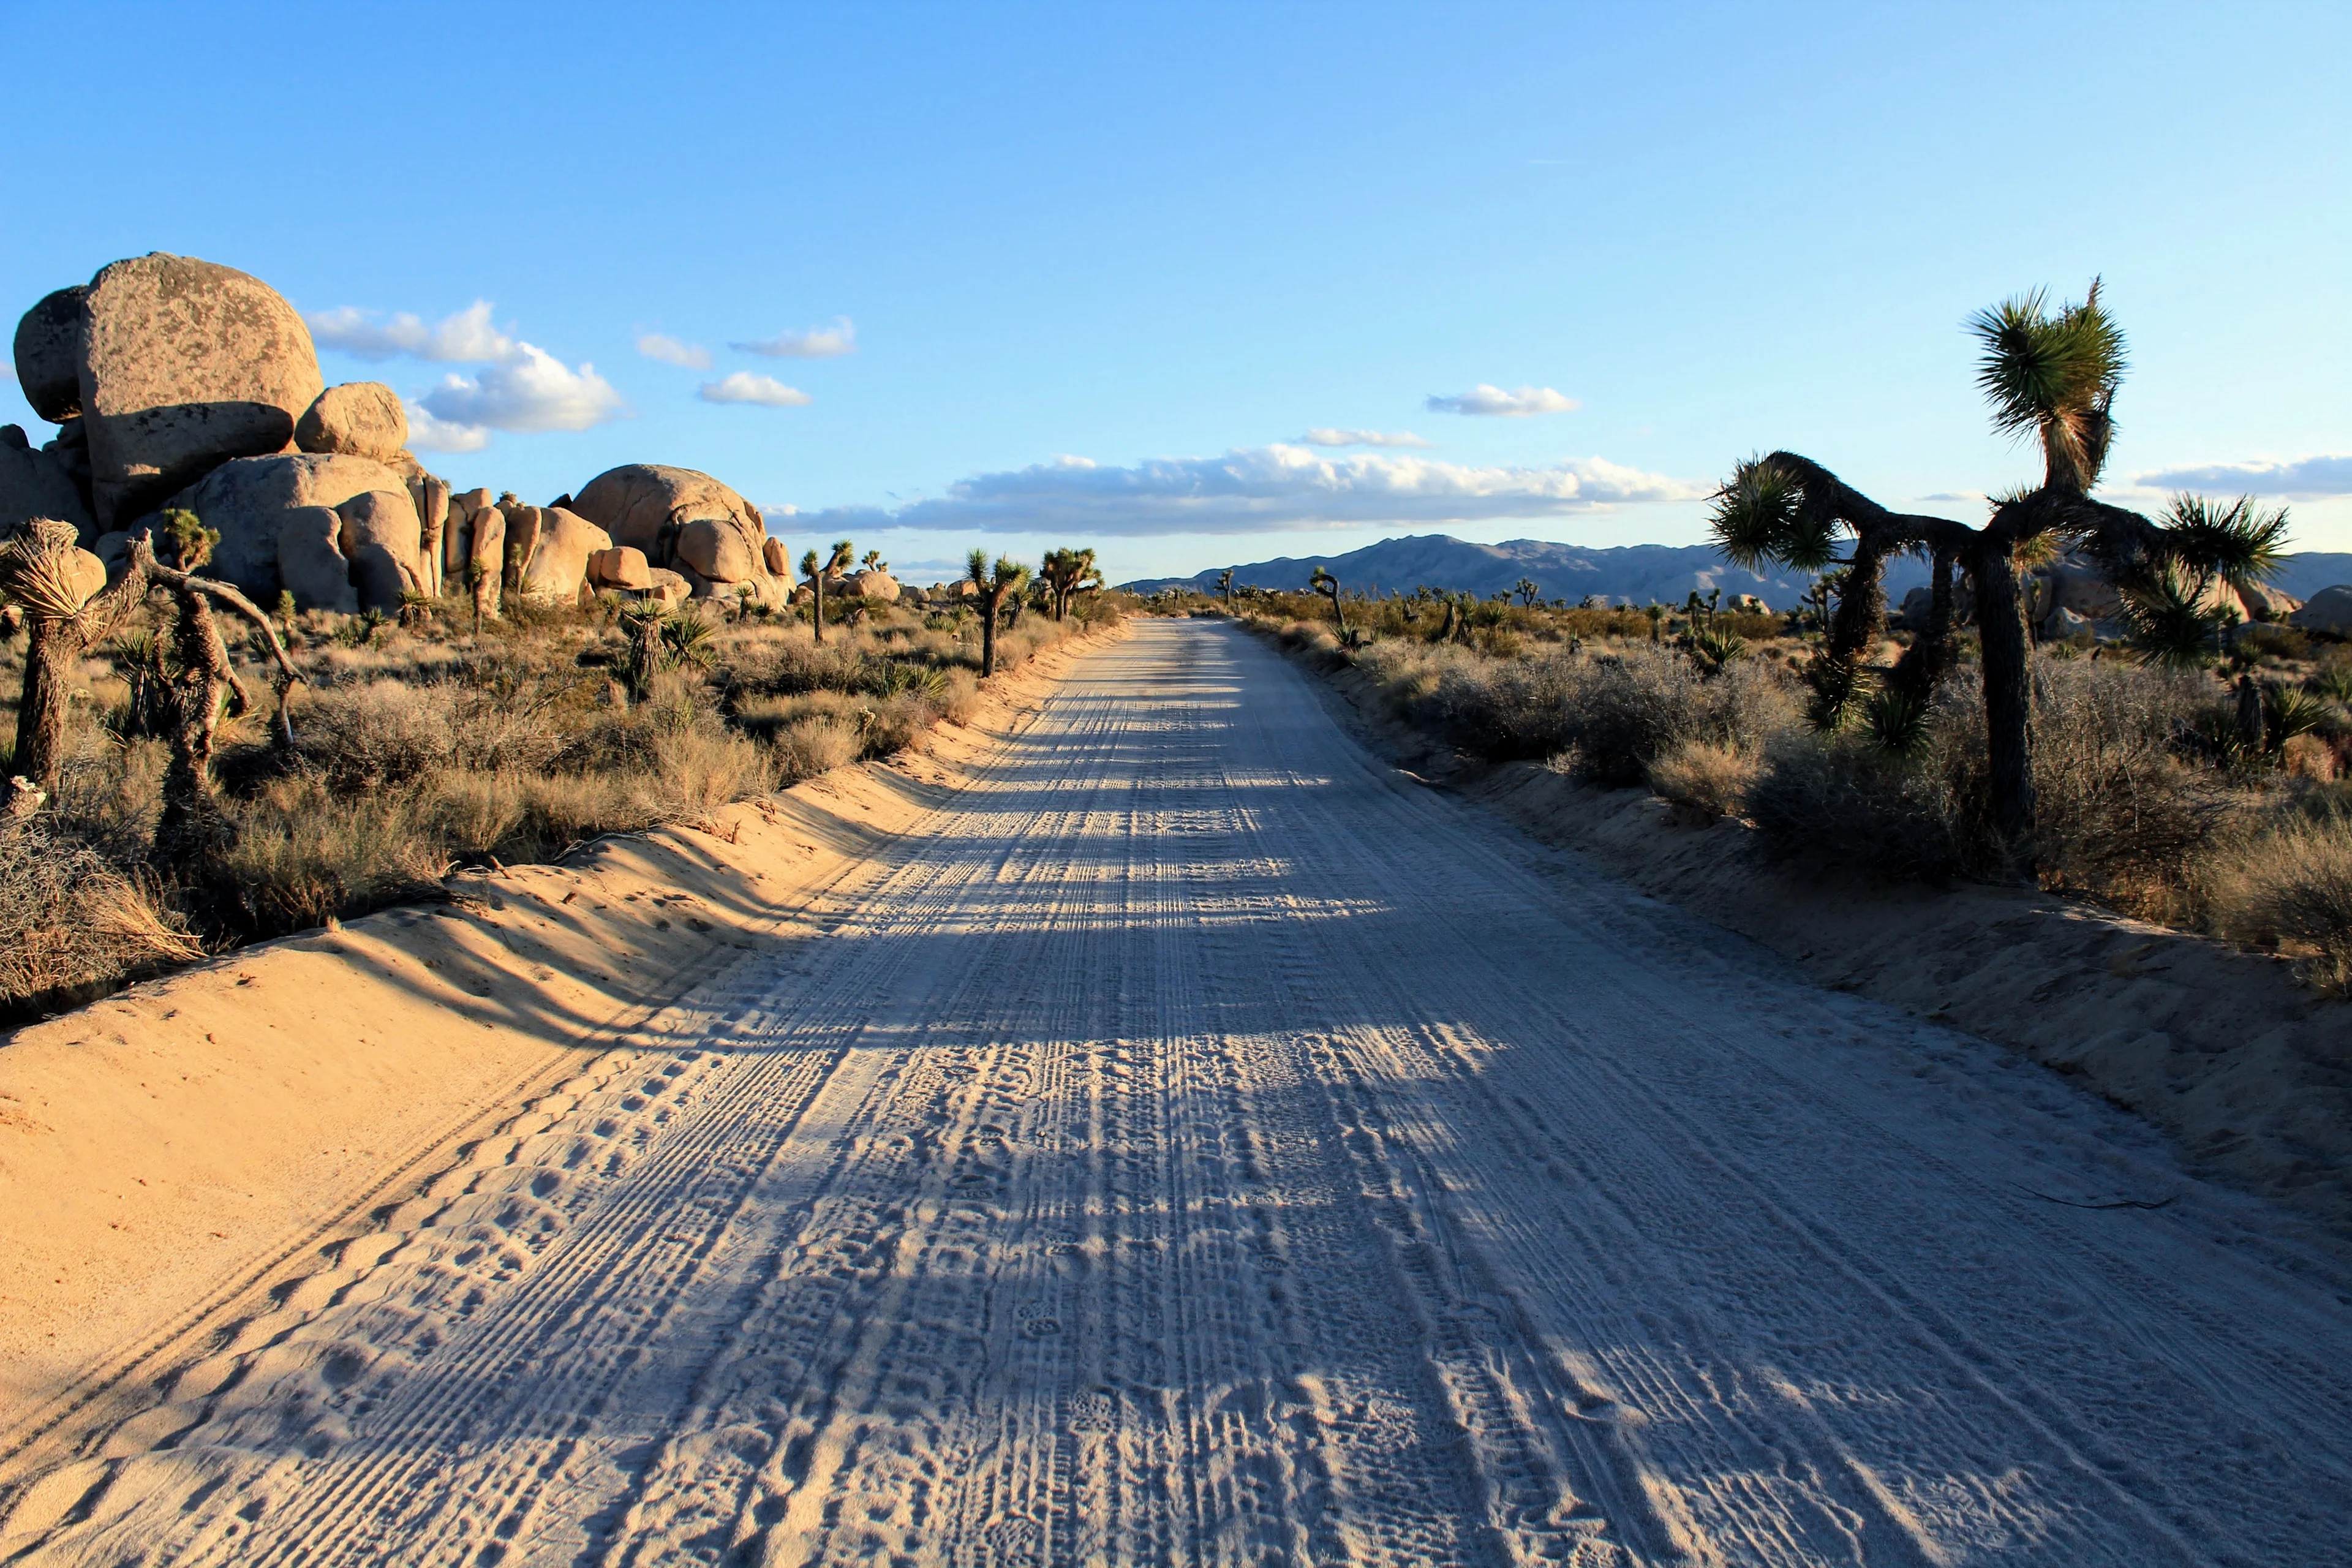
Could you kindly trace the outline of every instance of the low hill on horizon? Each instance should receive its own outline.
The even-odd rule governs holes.
[[[1304,591],[1317,564],[1336,574],[1348,592],[1410,592],[1418,585],[1485,596],[1512,589],[1522,577],[1535,582],[1544,600],[1564,599],[1572,605],[1593,594],[1639,603],[1681,604],[1690,593],[1754,594],[1776,610],[1795,607],[1809,590],[1812,574],[1777,569],[1760,574],[1730,564],[1711,545],[1587,547],[1528,538],[1485,545],[1442,534],[1397,537],[1344,552],[1234,564],[1235,584],[1279,591]],[[2276,586],[2301,599],[2334,584],[2352,583],[2352,553],[2311,552],[2289,557]],[[1139,594],[1182,587],[1213,594],[1223,567],[1213,567],[1190,576],[1136,580],[1119,586]],[[1928,581],[1927,563],[1906,558],[1891,564],[1886,577],[1889,600],[1898,605],[1907,590]]]

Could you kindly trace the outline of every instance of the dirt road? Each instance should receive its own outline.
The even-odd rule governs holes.
[[[1298,673],[1229,627],[1157,621],[1089,658],[960,805],[926,821],[818,942],[734,972],[722,1034],[602,1064],[194,1369],[89,1457],[23,1496],[1,1551],[45,1563],[2321,1563],[2352,1557],[2352,1283],[2276,1210],[2198,1184],[2146,1132],[2063,1080],[1930,1024],[1804,984],[1760,952],[1602,879],[1377,763],[1339,731]]]

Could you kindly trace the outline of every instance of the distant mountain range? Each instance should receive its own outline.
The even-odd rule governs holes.
[[[1777,610],[1794,607],[1809,590],[1811,574],[1783,571],[1757,574],[1728,564],[1711,545],[1640,545],[1594,548],[1529,539],[1483,545],[1441,534],[1394,538],[1343,553],[1238,563],[1234,567],[1235,584],[1281,591],[1305,590],[1318,563],[1337,576],[1347,592],[1411,593],[1416,586],[1486,595],[1514,588],[1522,577],[1536,583],[1544,600],[1563,599],[1573,605],[1594,594],[1629,602],[1681,604],[1690,593],[1721,589],[1726,598],[1751,593]],[[2352,553],[2307,552],[2291,557],[2276,585],[2300,599],[2325,586],[2352,582]],[[1138,580],[1120,585],[1138,594],[1181,587],[1213,594],[1223,568],[1218,566],[1188,577]],[[1891,565],[1886,583],[1892,602],[1928,580],[1927,565],[1906,558]]]

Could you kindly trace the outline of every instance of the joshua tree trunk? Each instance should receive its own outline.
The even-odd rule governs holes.
[[[1998,534],[1984,539],[1971,563],[1982,654],[1982,686],[1987,731],[1990,805],[1994,826],[2018,868],[2030,875],[2033,865],[2035,799],[2032,768],[2032,724],[2031,640],[2011,546]]]
[[[982,678],[986,679],[994,674],[997,621],[1001,593],[984,593],[982,596],[983,605],[982,626]]]
[[[36,616],[26,617],[27,645],[13,769],[53,798],[59,784],[68,702],[65,674],[85,644],[74,622]]]
[[[814,641],[821,645],[824,638],[824,580],[821,573],[813,577],[812,623]]]

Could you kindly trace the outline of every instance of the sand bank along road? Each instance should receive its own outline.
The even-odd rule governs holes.
[[[1969,1038],[1804,984],[1761,953],[1552,854],[1373,762],[1335,727],[1296,671],[1228,627],[1153,622],[1087,660],[968,796],[923,825],[828,938],[736,971],[722,1035],[600,1064],[527,1124],[163,1391],[162,1403],[20,1503],[9,1549],[39,1562],[218,1563],[2320,1563],[2352,1560],[2352,1289],[2276,1212],[2188,1180],[2154,1140],[2088,1096]]]

